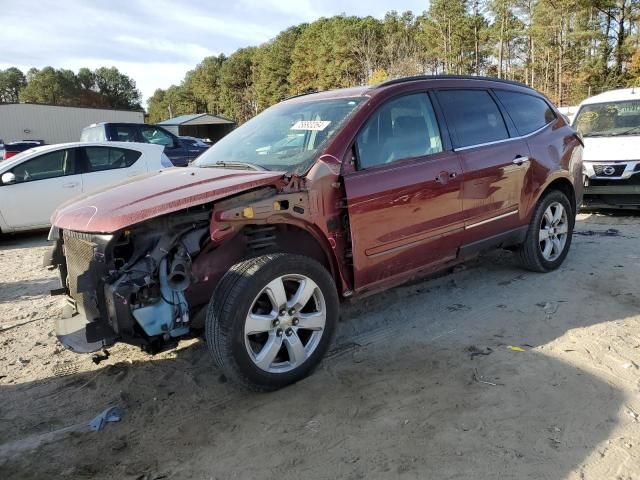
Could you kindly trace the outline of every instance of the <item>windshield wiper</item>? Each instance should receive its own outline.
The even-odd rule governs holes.
[[[639,130],[640,129],[640,125],[633,127],[626,130],[622,132],[605,132],[601,133],[595,132],[584,134],[583,133],[583,137],[587,138],[590,137],[612,137],[628,135],[629,134],[635,130]]]
[[[268,170],[261,166],[249,163],[241,162],[235,162],[220,161],[210,164],[203,165],[201,166],[209,168],[213,168],[220,167],[218,168],[241,169],[246,169],[250,170],[263,171]]]
[[[616,133],[612,135],[616,136],[622,136],[630,133],[636,130],[640,129],[640,124],[622,132]]]

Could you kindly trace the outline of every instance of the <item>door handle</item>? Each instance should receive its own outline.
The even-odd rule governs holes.
[[[517,156],[516,156],[512,162],[514,164],[519,166],[523,164],[524,163],[529,161],[529,157],[519,155]]]
[[[80,184],[77,182],[70,182],[62,185],[63,188],[73,188],[78,186]]]
[[[444,185],[448,183],[449,179],[453,179],[457,177],[457,173],[456,172],[452,172],[442,171],[435,179],[436,182],[440,184]]]

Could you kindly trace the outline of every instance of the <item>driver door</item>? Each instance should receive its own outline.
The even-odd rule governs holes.
[[[392,99],[374,112],[357,136],[354,150],[357,154],[357,171],[345,175],[344,180],[347,197],[354,261],[354,282],[357,290],[455,259],[464,228],[461,193],[462,171],[459,156],[451,150],[444,151],[441,133],[428,93],[417,93]]]
[[[22,229],[44,227],[49,226],[51,215],[58,206],[82,192],[82,176],[79,172],[76,165],[76,149],[62,149],[40,155],[30,159],[14,167],[11,171],[16,177],[16,183],[0,186],[0,207],[4,218],[9,228],[18,230]]]

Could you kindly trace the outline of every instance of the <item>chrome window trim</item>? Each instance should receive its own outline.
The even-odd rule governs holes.
[[[465,226],[465,230],[466,230],[481,226],[488,223],[501,219],[505,218],[518,213],[519,209],[513,211],[493,217],[486,219],[482,221]]]
[[[452,150],[455,152],[465,151],[470,149],[488,146],[504,143],[516,140],[526,139],[530,137],[539,133],[554,123],[558,119],[556,118],[551,122],[536,130],[528,134],[515,137],[508,137],[510,138],[495,141],[478,144],[455,148]]]

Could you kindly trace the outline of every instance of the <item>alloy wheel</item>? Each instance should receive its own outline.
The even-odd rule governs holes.
[[[569,229],[568,216],[566,210],[562,204],[558,202],[553,202],[547,207],[542,218],[538,237],[540,250],[544,259],[551,262],[556,260],[564,251],[567,240]]]
[[[261,369],[270,373],[283,373],[298,367],[310,357],[317,347],[324,332],[326,321],[326,309],[325,300],[321,290],[315,282],[305,275],[291,274],[277,277],[264,287],[254,300],[246,317],[244,331],[245,346],[253,363]]]

